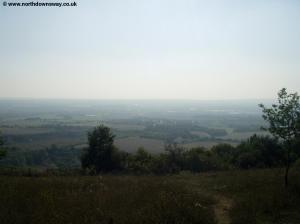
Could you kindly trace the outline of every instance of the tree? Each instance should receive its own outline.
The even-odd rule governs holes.
[[[216,145],[211,148],[211,151],[217,156],[223,160],[224,162],[229,163],[230,163],[234,155],[236,150],[232,145],[226,143],[222,143],[217,145]]]
[[[269,123],[269,127],[264,129],[269,131],[273,136],[280,139],[285,149],[285,186],[289,185],[288,184],[288,175],[290,168],[291,164],[291,160],[290,156],[293,149],[292,146],[294,140],[300,137],[300,106],[299,97],[298,93],[287,93],[286,88],[282,88],[278,93],[278,104],[273,104],[271,108],[267,108],[262,104],[258,105],[262,108],[263,118]]]
[[[260,136],[255,134],[246,140],[241,142],[236,148],[236,152],[233,161],[239,168],[247,169],[256,167],[257,168],[268,168],[277,166],[282,165],[282,159],[284,155],[280,146],[277,139],[269,136]]]
[[[221,168],[221,165],[218,159],[214,153],[209,150],[208,150],[203,147],[199,147],[197,148],[193,148],[185,151],[184,155],[185,163],[184,170],[188,170],[192,172],[200,172],[204,171],[217,170]]]
[[[150,173],[152,168],[153,160],[152,155],[142,147],[139,147],[137,151],[135,153],[128,157],[129,169],[137,173]]]
[[[184,148],[179,146],[176,144],[169,144],[165,146],[165,150],[167,155],[167,159],[166,161],[169,168],[170,173],[177,173],[183,170],[184,165],[185,161],[184,154],[185,150]]]
[[[4,157],[5,157],[6,153],[7,152],[3,149],[4,141],[1,135],[1,132],[0,134],[0,159]]]
[[[89,169],[91,173],[107,172],[120,169],[121,167],[121,161],[122,157],[117,148],[113,145],[115,136],[111,133],[111,129],[101,124],[92,131],[88,133],[88,144],[89,146],[85,149],[83,154],[81,158],[82,168]]]

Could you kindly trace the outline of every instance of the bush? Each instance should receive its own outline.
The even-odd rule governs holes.
[[[237,149],[234,157],[233,162],[238,168],[264,168],[277,167],[282,165],[283,163],[284,154],[282,148],[276,139],[272,138],[268,136],[263,136],[253,135],[248,139],[239,144],[236,148]]]

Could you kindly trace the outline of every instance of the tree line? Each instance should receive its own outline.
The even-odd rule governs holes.
[[[279,140],[270,136],[264,136],[254,135],[239,144],[235,147],[229,144],[220,144],[213,146],[210,150],[203,147],[199,147],[188,149],[176,144],[169,144],[165,146],[165,152],[158,154],[153,154],[141,147],[134,153],[129,153],[119,150],[114,144],[114,136],[109,127],[100,125],[88,134],[89,147],[85,148],[81,160],[82,167],[88,174],[93,174],[109,172],[127,172],[139,174],[160,174],[177,173],[183,171],[198,172],[222,170],[234,169],[269,168],[283,166],[285,161],[284,157],[285,153],[284,147]],[[300,150],[295,150],[291,156],[291,163],[300,158]],[[299,149],[300,142],[294,142]]]
[[[185,149],[177,145],[171,144],[167,145],[164,153],[157,155],[152,154],[141,147],[136,153],[130,154],[121,151],[116,148],[114,144],[114,136],[108,127],[101,125],[95,128],[92,132],[88,133],[88,140],[89,146],[85,149],[81,159],[82,168],[88,172],[96,174],[101,172],[124,171],[131,171],[139,173],[157,173],[161,174],[168,173],[175,173],[181,171],[202,172],[200,171],[217,170],[235,168],[249,169],[250,168],[285,167],[285,185],[288,186],[288,174],[291,166],[300,156],[300,105],[298,93],[288,93],[284,87],[278,92],[277,96],[278,104],[274,104],[269,108],[262,104],[258,105],[262,108],[263,118],[269,123],[268,127],[262,127],[273,136],[262,136],[254,135],[245,141],[242,142],[236,147],[226,144],[220,144],[214,147],[210,150],[201,147],[190,149]]]

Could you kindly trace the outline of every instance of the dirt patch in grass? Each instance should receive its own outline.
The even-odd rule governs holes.
[[[232,207],[232,199],[229,198],[222,195],[217,195],[216,198],[217,203],[216,204],[214,207],[214,210],[216,218],[218,224],[230,224],[231,222],[230,216],[229,212]]]

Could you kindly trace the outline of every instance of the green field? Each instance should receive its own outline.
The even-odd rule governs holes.
[[[0,131],[4,137],[8,147],[16,147],[22,150],[44,150],[54,144],[64,148],[76,147],[87,144],[87,132],[98,125],[103,124],[111,128],[116,137],[117,143],[121,150],[131,152],[142,146],[153,153],[162,152],[165,144],[176,143],[189,147],[205,146],[209,148],[223,140],[232,144],[247,138],[259,130],[262,124],[261,114],[257,113],[257,104],[253,102],[245,102],[246,108],[227,102],[216,102],[212,104],[203,102],[161,101],[144,101],[140,102],[128,101],[94,101],[68,100],[64,101],[50,100],[36,101],[0,100]],[[231,110],[239,111],[238,115],[231,115]],[[187,110],[191,107],[198,110]],[[219,108],[218,112],[212,112]]]
[[[235,142],[228,141],[224,140],[225,141],[218,140],[212,141],[214,140],[206,140],[204,141],[191,142],[189,143],[181,144],[182,146],[189,149],[189,148],[206,147],[204,148],[210,149],[214,146],[221,143],[227,143],[232,145],[235,146],[238,144]]]
[[[129,138],[125,138],[117,139],[115,143],[117,147],[123,151],[130,152],[135,152],[139,147],[143,147],[153,153],[159,153],[164,151],[164,143],[162,140],[150,139],[138,137],[127,137]]]
[[[235,145],[240,141],[254,134],[256,132],[233,132],[219,138],[212,138],[206,132],[195,131],[187,132],[192,136],[184,137],[184,133],[176,133],[171,139],[167,136],[163,135],[167,132],[161,133],[159,131],[151,132],[145,131],[143,126],[135,125],[131,125],[113,122],[114,123],[104,123],[111,127],[116,136],[116,144],[122,151],[132,152],[136,151],[139,147],[143,147],[148,150],[154,153],[164,152],[164,145],[171,142],[175,142],[179,139],[178,143],[183,146],[188,148],[201,146],[209,148],[221,142]],[[73,120],[74,124],[62,125],[57,125],[50,123],[44,126],[10,126],[0,125],[0,130],[4,135],[6,137],[8,146],[29,150],[44,149],[52,145],[56,145],[62,147],[85,145],[87,141],[87,132],[92,128],[85,123],[81,125],[76,125]],[[171,131],[179,129],[176,126],[170,127]]]
[[[231,139],[229,140],[234,140],[239,141],[244,140],[255,134],[264,135],[269,135],[268,132],[263,131],[259,131],[253,132],[254,131],[250,132],[232,132],[227,135],[221,138],[225,140],[227,139],[227,140]]]

